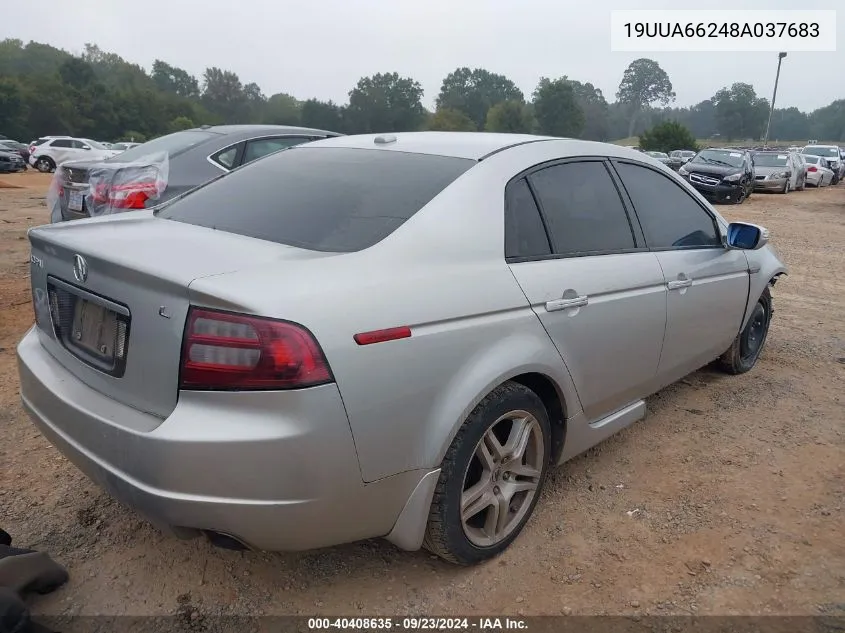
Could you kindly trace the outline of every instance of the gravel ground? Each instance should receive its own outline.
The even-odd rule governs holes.
[[[213,615],[310,614],[374,615],[379,614],[845,614],[845,430],[845,279],[845,185],[784,195],[757,195],[740,207],[720,207],[726,217],[764,224],[792,272],[774,290],[775,314],[766,349],[755,371],[735,378],[705,368],[648,399],[648,418],[553,472],[534,517],[516,543],[500,558],[476,568],[455,568],[423,552],[407,553],[377,540],[306,553],[244,553],[218,550],[201,540],[183,542],[159,533],[134,512],[109,498],[77,471],[33,427],[19,405],[14,347],[33,319],[29,290],[26,228],[48,221],[44,198],[49,177],[31,174],[0,176],[0,429],[0,523],[20,544],[47,550],[68,567],[72,578],[64,588],[31,603],[36,615],[175,615],[198,625]]]

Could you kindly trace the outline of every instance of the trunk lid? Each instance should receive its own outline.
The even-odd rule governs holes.
[[[328,255],[154,217],[151,211],[122,216],[112,216],[39,227],[30,231],[32,283],[36,317],[42,343],[62,365],[86,384],[109,397],[140,410],[164,418],[173,410],[177,402],[182,335],[189,306],[189,286],[194,279],[257,267],[273,262],[323,257]]]

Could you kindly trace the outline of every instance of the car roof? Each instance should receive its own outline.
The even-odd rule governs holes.
[[[262,133],[305,134],[309,134],[314,133],[318,134],[337,135],[337,132],[294,126],[273,125],[251,124],[233,124],[227,125],[203,126],[195,129],[216,133],[224,135]]]
[[[412,132],[342,136],[321,140],[308,144],[308,147],[331,147],[393,151],[437,155],[476,160],[480,160],[492,154],[510,147],[527,143],[560,139],[535,135],[473,132],[449,132],[428,131],[424,132]]]

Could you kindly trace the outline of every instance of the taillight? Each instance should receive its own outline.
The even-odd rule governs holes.
[[[111,186],[101,183],[95,187],[92,193],[93,201],[97,204],[104,204],[116,209],[144,209],[147,200],[157,195],[157,183],[145,182],[139,182]]]
[[[818,169],[814,166],[809,166],[808,168],[808,172],[816,172],[817,170]]]
[[[326,383],[333,380],[328,364],[316,340],[308,330],[297,324],[260,317],[198,308],[190,308],[183,339],[180,388],[199,390],[267,390],[300,388]]]

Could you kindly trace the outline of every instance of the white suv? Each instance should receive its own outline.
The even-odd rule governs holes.
[[[89,139],[68,137],[56,137],[48,139],[32,148],[29,161],[32,166],[42,172],[49,172],[54,171],[56,167],[64,162],[71,160],[85,161],[90,160],[103,160],[116,155],[121,152],[108,149],[100,143]]]

